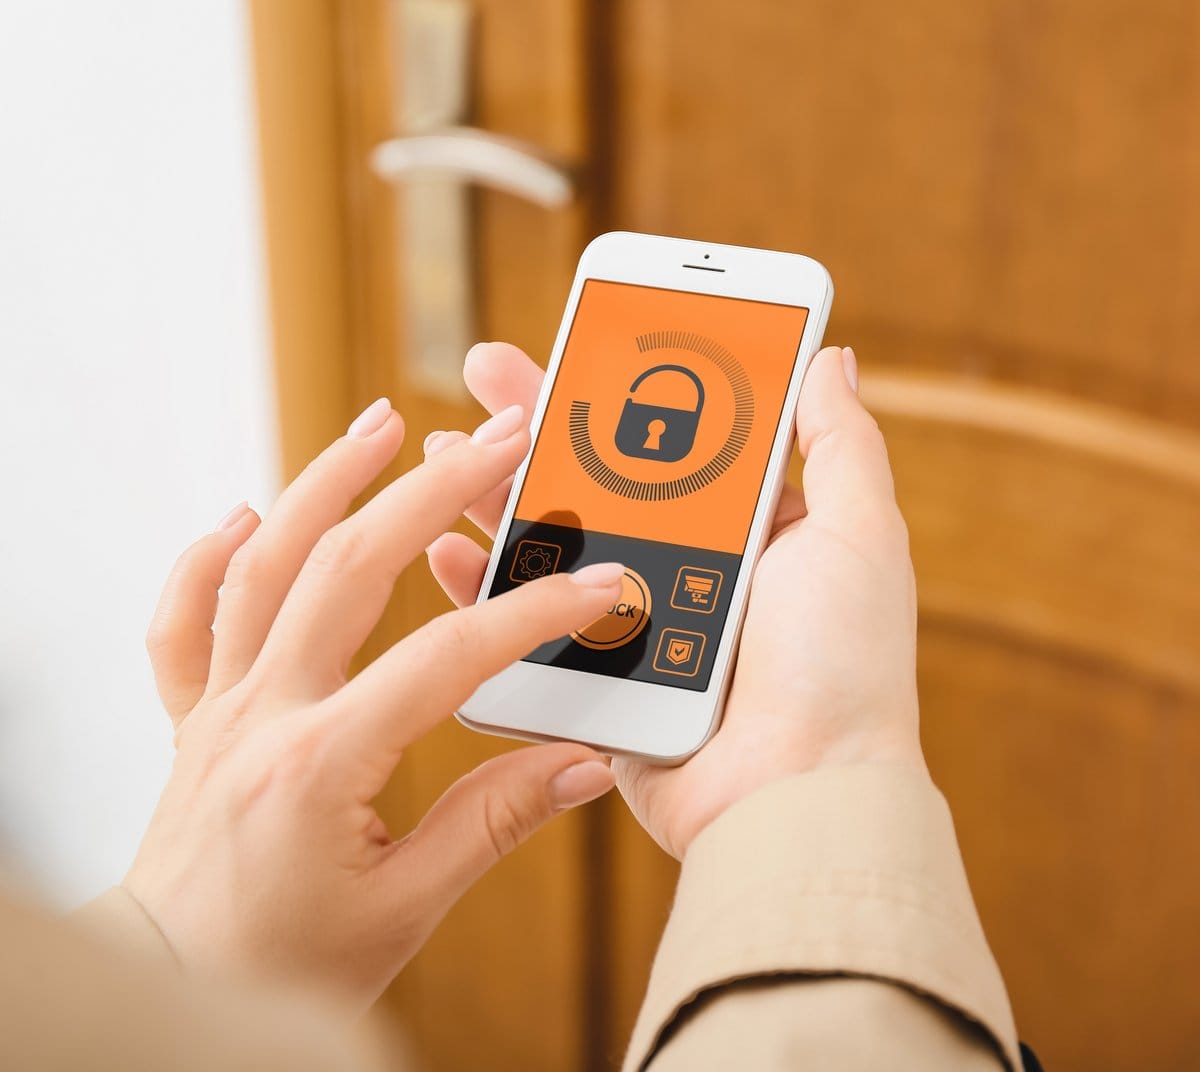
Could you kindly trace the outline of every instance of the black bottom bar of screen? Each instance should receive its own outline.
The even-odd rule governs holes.
[[[581,529],[570,524],[570,515],[556,515],[555,522],[514,519],[490,594],[495,596],[550,572],[570,572],[595,562],[620,561],[643,578],[650,591],[651,608],[648,621],[635,638],[622,646],[604,651],[588,648],[567,637],[541,646],[527,657],[527,661],[698,691],[707,690],[720,637],[728,614],[730,598],[741,563],[741,556],[694,547],[661,543]]]

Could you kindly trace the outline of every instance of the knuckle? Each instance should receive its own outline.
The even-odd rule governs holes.
[[[278,727],[260,727],[252,746],[245,749],[240,769],[238,800],[242,806],[248,806],[270,795],[278,794],[287,799],[297,798],[307,800],[313,797],[315,787],[321,782],[325,768],[326,737],[316,725],[289,728],[287,733],[268,732]]]
[[[251,540],[238,549],[232,557],[226,572],[224,582],[225,587],[236,589],[247,587],[267,570],[267,557],[258,541]]]
[[[160,616],[153,620],[147,630],[145,638],[145,647],[152,659],[168,652],[176,646],[179,636],[178,630],[168,618]]]
[[[309,556],[309,564],[315,569],[326,574],[336,575],[353,572],[369,557],[370,547],[363,533],[357,528],[343,523],[329,530],[320,537]]]
[[[436,638],[439,647],[456,655],[477,651],[480,647],[482,638],[477,620],[472,608],[463,608],[442,615],[434,621]]]
[[[886,553],[889,559],[906,556],[908,552],[909,538],[907,525],[894,500],[883,496],[871,497],[862,496],[846,509],[846,518],[854,529],[870,534],[873,545]]]
[[[851,429],[851,433],[862,447],[886,454],[886,444],[882,430],[876,418],[866,410],[861,410]]]
[[[504,462],[469,439],[465,439],[442,451],[427,462],[429,478],[436,483],[441,494],[449,494],[469,502],[476,498],[480,488],[495,482],[497,470]]]
[[[295,734],[284,746],[279,761],[279,773],[282,784],[303,789],[316,781],[323,766],[322,761],[323,744],[322,737],[313,730]]]
[[[911,545],[909,528],[899,508],[893,504],[884,521],[885,531],[888,541],[898,556],[909,558]]]
[[[530,824],[528,819],[514,802],[502,793],[492,790],[482,796],[481,807],[484,830],[491,848],[497,860],[513,852],[525,838]]]
[[[328,445],[319,453],[310,459],[284,492],[284,497],[302,498],[312,489],[326,484],[331,479],[335,480],[344,471],[343,467],[347,458],[353,456],[353,447],[357,441],[341,437]]]
[[[207,558],[209,536],[205,536],[185,549],[176,559],[169,574],[169,582],[196,572],[200,567],[202,561]]]

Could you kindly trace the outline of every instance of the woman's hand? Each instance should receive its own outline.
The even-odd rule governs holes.
[[[617,782],[636,817],[664,849],[681,859],[694,836],[729,806],[771,781],[824,766],[863,763],[903,763],[925,770],[919,741],[915,667],[916,601],[905,526],[896,504],[886,451],[878,427],[857,399],[857,373],[853,352],[830,346],[816,356],[805,378],[797,418],[797,440],[805,463],[803,492],[789,486],[781,499],[769,544],[756,568],[734,679],[719,733],[695,756],[679,768],[662,768],[618,758],[612,762]],[[468,356],[464,377],[475,396],[493,412],[518,403],[531,413],[543,374],[515,347],[496,343],[477,345]],[[431,567],[446,591],[460,605],[474,601],[487,561],[486,553],[460,534],[447,534],[430,547]],[[489,535],[494,536],[511,479],[481,497],[466,513]],[[459,441],[461,434],[443,433],[436,446]]]
[[[385,399],[378,401],[299,476],[262,522],[243,504],[183,555],[168,582],[148,640],[160,692],[178,731],[175,766],[124,886],[145,908],[186,967],[333,987],[361,1008],[377,997],[460,895],[495,862],[557,813],[603,794],[613,783],[609,766],[585,746],[558,744],[526,748],[494,758],[453,785],[411,833],[397,841],[371,804],[410,743],[450,715],[481,682],[537,646],[596,619],[619,592],[622,566],[605,564],[527,584],[500,599],[442,616],[401,641],[348,683],[346,668],[385,608],[398,575],[472,503],[509,477],[530,446],[524,413],[514,406],[389,486],[345,521],[350,503],[396,454],[404,427]]]

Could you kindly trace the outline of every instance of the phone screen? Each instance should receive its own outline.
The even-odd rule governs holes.
[[[803,307],[588,279],[578,303],[553,388],[489,594],[496,595],[549,573],[570,571],[593,562],[621,560],[627,567],[622,596],[605,615],[579,632],[537,648],[526,661],[701,691],[708,686],[808,313]]]

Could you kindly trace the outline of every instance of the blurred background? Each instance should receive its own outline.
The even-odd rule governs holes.
[[[178,552],[241,498],[268,504],[279,486],[278,438],[264,267],[256,124],[246,12],[241,0],[189,5],[136,2],[95,4],[68,2],[4,5],[0,23],[0,479],[4,492],[0,547],[0,856],[17,857],[62,904],[78,903],[123,875],[169,767],[172,731],[160,711],[141,641],[163,580]]]
[[[1021,1031],[1051,1069],[1190,1070],[1200,1062],[1200,1020],[1192,993],[1200,890],[1200,418],[1200,8],[1191,0],[348,0],[238,0],[182,5],[25,4],[0,18],[0,340],[6,498],[0,656],[0,838],[10,856],[63,905],[78,903],[123,874],[171,757],[140,643],[159,585],[177,551],[245,496],[259,507],[370,400],[387,393],[409,419],[408,466],[432,428],[469,427],[482,416],[458,386],[462,354],[475,339],[508,338],[545,360],[579,251],[596,232],[629,229],[805,252],[828,265],[838,290],[827,339],[857,348],[865,398],[887,434],[912,541],[921,599],[920,673],[925,745],[935,777],[950,799],[984,924],[1008,982]],[[428,1067],[595,1071],[618,1064],[669,902],[675,871],[612,800],[559,821],[470,892],[384,999]],[[460,772],[507,745],[448,724],[418,746],[382,804],[400,831]],[[447,605],[422,566],[406,575],[366,657]]]

